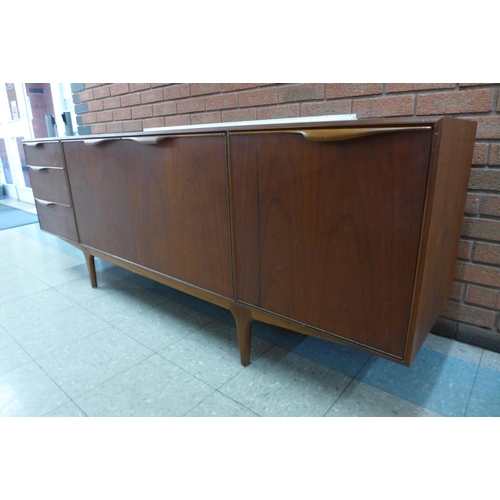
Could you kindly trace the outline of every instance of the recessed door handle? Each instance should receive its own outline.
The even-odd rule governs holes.
[[[368,128],[356,128],[358,127],[348,128],[320,129],[300,130],[294,131],[290,130],[289,132],[299,133],[304,136],[305,139],[312,141],[340,141],[347,140],[374,135],[399,132],[431,130],[431,126],[415,126],[413,127],[394,127]]]
[[[44,166],[37,166],[27,165],[28,168],[35,171],[50,170],[63,170],[63,167]]]
[[[106,142],[111,141],[118,140],[120,139],[110,138],[99,138],[95,139],[86,139],[83,141],[85,145],[97,145]]]
[[[58,203],[48,201],[35,198],[35,200],[41,204],[41,205],[46,206],[56,205]]]
[[[170,136],[166,135],[161,135],[159,136],[155,136],[133,137],[123,137],[124,140],[131,140],[140,144],[153,145],[157,144],[161,141],[165,140]]]

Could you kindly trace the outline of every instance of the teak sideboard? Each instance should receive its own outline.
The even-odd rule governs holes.
[[[260,321],[347,345],[410,366],[450,293],[461,230],[476,129],[476,122],[445,117],[363,120],[267,124],[259,123],[170,128],[161,131],[28,140],[23,142],[41,228],[68,241],[84,252],[92,286],[97,286],[94,256],[105,260],[231,310],[235,317],[242,365],[249,364],[252,321]]]

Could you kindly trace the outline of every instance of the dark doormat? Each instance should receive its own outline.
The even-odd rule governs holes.
[[[0,204],[0,230],[21,226],[38,222],[38,219],[37,215],[21,210],[10,207],[1,203]]]

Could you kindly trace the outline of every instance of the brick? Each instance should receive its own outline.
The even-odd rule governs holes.
[[[160,87],[156,89],[149,90],[141,93],[141,102],[142,104],[146,104],[156,102],[163,101],[163,91]]]
[[[113,109],[120,108],[121,102],[120,97],[109,97],[111,98],[103,99],[102,101],[103,105],[103,109],[107,110],[108,109]]]
[[[163,88],[164,100],[171,100],[189,97],[190,93],[189,88],[189,84],[176,84]]]
[[[486,349],[493,351],[500,352],[500,334],[488,330],[465,324],[459,324],[457,332],[457,340],[465,343]]]
[[[106,133],[118,133],[123,132],[123,123],[121,122],[114,122],[110,123],[107,123],[106,126]]]
[[[79,115],[89,112],[90,110],[89,104],[93,102],[94,101],[91,101],[79,104],[78,104],[74,106],[75,113]],[[31,101],[32,103],[34,102],[32,101]]]
[[[221,123],[221,115],[220,111],[211,111],[213,112],[208,112],[196,114],[191,114],[191,124],[217,123]]]
[[[500,268],[483,265],[469,263],[457,262],[455,270],[455,278],[463,281],[495,287],[500,287]]]
[[[472,169],[469,182],[469,189],[476,190],[487,190],[500,191],[500,169]]]
[[[495,241],[500,241],[500,221],[475,218],[464,218],[462,229],[462,236]]]
[[[486,310],[471,306],[448,302],[445,306],[441,315],[448,318],[478,326],[490,328],[492,327],[495,319],[495,313],[492,311]]]
[[[79,126],[78,129],[78,134],[81,136],[88,135],[92,134],[92,129],[90,125],[86,125],[84,126]]]
[[[489,165],[500,165],[500,144],[492,144],[491,146],[489,162]]]
[[[459,83],[460,88],[461,87],[465,87],[478,86],[490,85],[492,84],[484,83]]]
[[[478,90],[454,91],[419,95],[417,103],[417,115],[425,115],[448,114],[482,112],[491,111],[493,96],[493,89],[480,89]]]
[[[99,86],[103,84],[100,83],[86,83],[84,84],[86,89],[98,87]]]
[[[153,112],[152,105],[144,105],[146,106],[133,107],[132,110],[132,118],[135,119],[144,118],[148,118],[153,116]]]
[[[351,110],[351,100],[340,100],[338,101],[333,101],[314,103],[303,103],[301,106],[301,116],[316,116],[329,115],[346,114],[350,114]]]
[[[231,92],[239,90],[243,90],[258,87],[258,84],[252,83],[222,83],[221,86],[221,91],[224,92]]]
[[[301,84],[289,85],[278,88],[278,103],[282,103],[298,101],[304,101],[320,99],[324,99],[325,95],[325,85],[322,83],[305,83]]]
[[[120,99],[121,105],[122,107],[133,106],[139,105],[141,101],[140,96],[141,95],[137,93],[135,94],[130,94],[121,96]]]
[[[257,119],[257,112],[256,108],[244,108],[246,109],[226,110],[222,111],[222,122],[233,122],[242,121],[253,120]]]
[[[100,111],[104,109],[103,106],[103,100],[94,100],[88,102],[88,110],[92,112],[96,111]],[[77,112],[75,106],[75,112]]]
[[[486,116],[476,117],[472,118],[477,122],[477,128],[476,139],[500,139],[500,115],[498,116]]]
[[[275,88],[263,88],[239,93],[239,106],[241,107],[260,106],[274,104],[277,102],[277,92]]]
[[[92,90],[85,90],[78,93],[80,102],[84,102],[89,101],[94,99],[94,91]]]
[[[97,121],[96,113],[86,113],[88,114],[81,115],[82,120],[82,124],[85,125],[89,124],[94,123]]]
[[[170,84],[168,83],[161,83],[157,82],[155,83],[151,83],[151,88],[165,87],[166,86]]]
[[[129,83],[129,91],[132,92],[137,92],[142,90],[146,90],[151,88],[151,83]]]
[[[104,86],[98,87],[93,90],[93,94],[95,99],[102,99],[110,96],[110,89],[108,85]]]
[[[110,95],[114,96],[129,93],[129,87],[128,83],[115,83],[110,86]]]
[[[85,89],[85,84],[83,83],[71,83],[71,91],[74,93],[82,91]]]
[[[381,94],[382,92],[382,83],[330,83],[326,85],[326,98],[331,99],[362,96]]]
[[[397,96],[383,97],[375,99],[362,99],[353,101],[353,111],[359,118],[378,117],[401,116],[408,116],[413,114],[414,97],[411,95],[405,95],[401,96]]]
[[[471,259],[472,249],[472,242],[467,240],[460,240],[459,245],[458,254],[458,258],[470,260]]]
[[[481,205],[480,213],[484,215],[496,216],[500,217],[500,196],[490,195],[483,195],[483,201]]]
[[[146,129],[146,128],[161,127],[165,126],[165,122],[163,117],[153,117],[155,118],[151,118],[142,120],[143,128]]]
[[[106,125],[103,123],[99,123],[101,124],[93,124],[92,127],[91,133],[94,134],[102,134],[106,133]]]
[[[492,309],[500,309],[500,293],[496,290],[486,288],[473,285],[468,285],[466,294],[465,298],[465,302],[485,307]]]
[[[113,118],[112,111],[100,111],[102,112],[97,112],[95,113],[97,122],[108,122],[113,120]]]
[[[178,101],[177,104],[178,113],[182,114],[183,113],[191,113],[203,111],[205,110],[205,101],[203,97],[194,98]]]
[[[224,109],[237,108],[238,106],[238,97],[236,93],[232,93],[228,94],[223,94],[214,96],[206,97],[205,100],[205,108],[207,111]]]
[[[300,117],[300,111],[299,104],[291,104],[287,105],[277,106],[258,108],[258,119],[274,119],[296,117]]]
[[[123,131],[125,132],[129,132],[142,131],[143,129],[142,122],[141,120],[138,120],[134,121],[128,121],[123,123]]]
[[[461,299],[463,291],[465,287],[464,283],[453,282],[452,287],[450,294],[450,298],[458,301]]]
[[[386,93],[397,92],[415,91],[422,90],[443,89],[450,88],[454,88],[456,84],[452,83],[386,83]]]
[[[189,115],[173,115],[175,116],[164,117],[165,126],[174,126],[189,125],[190,123],[190,119]]]
[[[486,164],[486,159],[488,147],[488,144],[484,143],[480,143],[478,144],[476,143],[474,147],[473,157],[472,162],[473,165],[482,165],[482,166]]]
[[[497,245],[477,242],[475,247],[473,261],[480,262],[490,264],[500,265],[500,245]]]
[[[221,83],[190,83],[189,86],[191,96],[195,96],[208,94],[215,93],[220,93],[221,89]]]
[[[481,196],[468,193],[467,196],[465,209],[465,213],[473,215],[478,214],[479,210],[479,207],[480,197]]]
[[[157,103],[153,104],[153,115],[156,116],[161,116],[172,115],[177,113],[177,108],[176,103],[171,101],[169,101],[165,102]]]
[[[118,109],[113,111],[113,118],[115,121],[119,121],[128,120],[132,119],[132,113],[131,108],[126,108],[122,109]]]

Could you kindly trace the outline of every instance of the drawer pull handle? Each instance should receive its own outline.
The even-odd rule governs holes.
[[[51,170],[63,170],[63,167],[44,166],[37,166],[27,165],[29,169],[36,171]]]
[[[96,145],[109,141],[113,141],[118,139],[112,138],[99,138],[97,139],[86,139],[83,141],[85,145]]]
[[[347,140],[374,135],[397,132],[430,130],[431,126],[417,126],[413,127],[396,127],[370,128],[320,129],[289,131],[302,134],[305,139],[312,141],[338,141]]]
[[[36,147],[44,143],[40,142],[24,142],[24,145],[27,146],[32,147]]]
[[[41,204],[41,205],[46,206],[56,205],[58,203],[48,201],[35,198],[35,200]]]
[[[123,137],[123,139],[127,140],[131,140],[141,144],[152,145],[158,144],[159,142],[168,138],[167,134],[162,136],[130,137]]]

